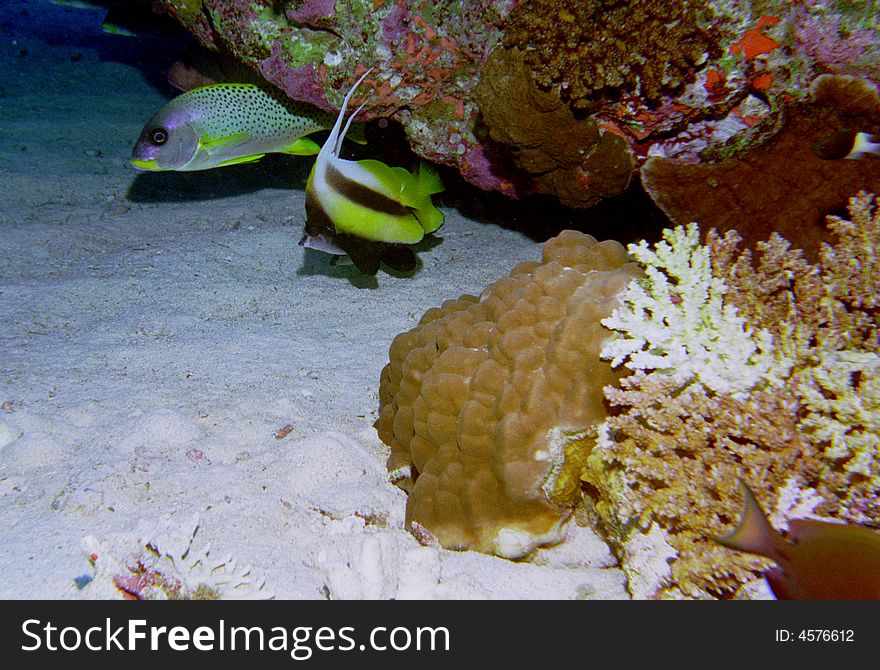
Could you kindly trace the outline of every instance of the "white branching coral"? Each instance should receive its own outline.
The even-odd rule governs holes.
[[[682,385],[695,381],[713,392],[735,395],[746,393],[763,381],[774,383],[785,377],[791,363],[774,349],[772,338],[766,330],[751,331],[733,305],[725,302],[726,285],[723,279],[713,276],[710,249],[700,244],[698,225],[694,224],[664,231],[663,238],[652,251],[645,242],[628,246],[630,255],[645,267],[645,278],[630,284],[623,294],[621,306],[601,322],[607,327],[620,333],[622,337],[609,340],[602,350],[602,358],[610,358],[614,367],[624,362],[632,370],[655,370],[671,376]]]
[[[633,598],[638,600],[656,597],[662,588],[668,585],[672,579],[671,563],[679,554],[667,541],[667,533],[656,523],[652,523],[649,529],[643,533],[636,529],[629,535],[625,544],[624,554],[632,558],[623,564],[624,571],[627,576],[628,588]]]
[[[814,489],[805,488],[799,477],[795,476],[790,478],[779,489],[775,507],[770,513],[768,518],[772,526],[777,529],[788,529],[790,520],[811,517],[815,517],[815,509],[824,503],[822,496]]]
[[[96,572],[83,591],[87,597],[102,599],[119,598],[144,600],[149,599],[268,599],[273,597],[263,577],[256,575],[250,566],[241,565],[229,555],[218,555],[207,546],[197,550],[192,543],[199,526],[199,515],[195,514],[182,520],[173,515],[166,515],[154,522],[141,523],[136,531],[115,536],[103,541],[88,535],[82,541],[83,551]]]
[[[849,474],[858,474],[870,480],[875,487],[880,486],[880,401],[880,356],[873,352],[861,351],[835,351],[825,353],[818,365],[809,369],[799,388],[808,413],[798,426],[812,441],[824,446],[824,454],[830,460],[842,463],[843,470]]]
[[[880,232],[880,197],[862,192],[850,199],[849,210],[851,220],[836,216],[828,216],[827,227],[839,238],[835,245],[824,244],[821,253],[821,263],[829,284],[850,288],[846,293],[846,302],[855,308],[872,309],[880,307],[880,277],[876,271],[880,264],[880,252],[877,245]]]

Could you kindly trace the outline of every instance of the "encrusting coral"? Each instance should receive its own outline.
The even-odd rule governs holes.
[[[515,49],[496,49],[489,58],[474,93],[484,121],[489,128],[491,138],[509,149],[516,163],[531,179],[537,191],[556,196],[563,205],[574,207],[590,207],[603,199],[623,192],[629,183],[634,166],[632,155],[625,140],[612,132],[602,131],[593,117],[578,119],[555,91],[543,91],[535,83],[521,53]]]
[[[848,76],[821,75],[812,84],[810,101],[782,108],[780,119],[769,119],[766,125],[773,126],[774,135],[762,144],[736,151],[716,162],[684,163],[657,156],[649,158],[641,169],[642,181],[647,192],[675,223],[684,225],[696,219],[705,228],[713,227],[723,231],[735,229],[750,245],[767,238],[774,230],[805,251],[809,260],[817,260],[821,242],[829,236],[824,224],[825,215],[845,207],[848,196],[860,190],[880,192],[880,160],[822,159],[816,152],[816,144],[845,129],[869,133],[880,133],[880,95],[875,84],[867,80]],[[768,131],[756,128],[755,133]]]
[[[583,472],[602,526],[642,596],[728,597],[754,577],[763,560],[726,551],[709,539],[734,529],[742,504],[735,477],[742,477],[781,521],[794,517],[792,489],[810,495],[809,513],[880,528],[880,343],[876,316],[879,261],[874,251],[880,231],[880,202],[863,193],[850,201],[850,220],[828,217],[835,244],[822,246],[819,263],[811,265],[778,234],[759,246],[755,265],[750,251],[738,251],[738,235],[710,232],[701,246],[695,225],[666,232],[666,240],[653,251],[643,244],[630,246],[630,254],[647,266],[647,278],[623,291],[622,306],[603,322],[623,335],[608,342],[602,354],[636,371],[605,391],[616,412],[603,424]],[[666,548],[649,569],[638,552],[648,537]]]
[[[665,93],[675,91],[694,79],[694,70],[706,62],[709,52],[720,51],[715,39],[697,25],[697,12],[712,13],[708,3],[673,0],[583,1],[527,0],[513,7],[504,39],[505,46],[521,48],[537,82],[544,87],[560,86],[564,97],[576,108],[589,107],[591,102],[610,89],[636,92],[655,102]]]
[[[561,529],[578,494],[579,459],[568,459],[555,436],[575,432],[585,434],[606,417],[602,388],[619,376],[598,356],[609,333],[599,322],[618,304],[617,297],[638,271],[618,242],[598,242],[582,232],[566,231],[545,244],[541,262],[519,263],[507,277],[487,287],[479,298],[468,294],[425,312],[417,327],[396,337],[389,350],[390,363],[382,370],[380,390],[381,414],[375,425],[382,440],[392,447],[388,465],[393,480],[409,493],[406,524],[423,542],[435,539],[446,548],[478,550],[511,558],[524,556],[537,546],[561,540]]]

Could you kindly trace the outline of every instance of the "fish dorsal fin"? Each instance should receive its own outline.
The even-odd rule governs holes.
[[[744,497],[744,509],[742,519],[739,526],[734,533],[723,537],[715,537],[717,542],[732,549],[748,552],[764,556],[778,562],[787,562],[789,545],[770,524],[765,514],[758,503],[752,491],[744,481],[739,479]]]
[[[413,177],[405,168],[393,167],[375,159],[362,159],[356,164],[371,175],[376,181],[376,189],[384,195],[398,201],[405,206],[409,205],[403,197],[406,189],[406,180]]]
[[[341,140],[340,133],[347,108],[353,94],[356,89],[368,74],[372,71],[372,67],[362,74],[345,96],[338,116],[334,125],[326,141],[319,154],[319,158],[324,158],[328,154],[332,157],[337,157]]]
[[[338,156],[341,149],[341,144],[349,130],[353,120],[364,107],[367,103],[363,103],[348,117],[345,126],[337,140],[337,143],[335,148],[334,155]]]

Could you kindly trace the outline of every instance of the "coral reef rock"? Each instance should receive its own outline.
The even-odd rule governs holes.
[[[500,41],[501,27],[511,0],[446,0],[434,3],[418,3],[405,0],[354,0],[336,3],[326,0],[280,3],[273,0],[162,0],[162,4],[207,48],[232,55],[295,100],[311,103],[329,111],[337,111],[352,80],[370,66],[376,70],[365,82],[367,104],[362,118],[392,117],[400,122],[415,153],[432,161],[456,167],[465,178],[481,188],[516,194],[511,179],[501,175],[473,131],[478,111],[470,95],[489,50]]]
[[[520,0],[441,0],[429,3],[412,0],[296,0],[156,0],[208,49],[231,57],[295,99],[335,112],[351,82],[368,68],[374,68],[362,88],[363,119],[390,118],[399,122],[413,151],[425,159],[457,169],[468,183],[516,198],[537,189],[581,207],[596,200],[593,191],[610,192],[605,181],[618,182],[617,162],[612,177],[601,174],[600,166],[585,168],[588,178],[569,168],[572,147],[544,141],[541,156],[563,164],[563,169],[549,168],[546,174],[535,171],[529,144],[510,147],[521,162],[515,166],[481,127],[481,119],[494,115],[478,105],[475,93],[494,51],[522,52],[526,73],[548,100],[561,101],[583,114],[591,114],[604,142],[624,139],[638,164],[649,155],[693,159],[732,140],[757,145],[767,137],[753,134],[753,126],[785,105],[801,103],[812,80],[823,73],[852,75],[880,81],[880,31],[873,3],[772,0],[761,2],[710,2],[706,0]],[[202,75],[180,66],[171,77],[178,85],[189,86]],[[572,126],[578,150],[595,146],[579,136],[589,126]],[[523,105],[524,124],[535,125],[533,105]],[[506,116],[517,117],[519,102],[511,104]],[[514,80],[523,64],[510,61]],[[492,122],[493,137],[504,130]],[[586,196],[575,193],[585,184]]]
[[[723,231],[734,229],[752,246],[775,231],[805,251],[809,260],[817,259],[820,243],[829,236],[824,224],[827,214],[843,210],[850,195],[861,190],[880,192],[880,161],[875,156],[861,160],[821,158],[818,149],[822,142],[846,129],[868,133],[880,133],[880,96],[873,82],[850,76],[821,75],[812,83],[810,101],[783,109],[778,131],[762,143],[734,151],[722,160],[710,163],[686,163],[656,156],[649,159],[640,170],[645,189],[674,222],[684,225],[692,221]]]
[[[466,295],[425,312],[417,327],[396,337],[390,348],[390,362],[382,371],[380,389],[381,413],[376,425],[380,438],[392,447],[388,465],[392,479],[408,493],[407,526],[424,543],[438,542],[446,548],[473,549],[510,558],[523,557],[539,545],[557,542],[579,492],[579,465],[568,463],[561,436],[578,434],[579,454],[587,454],[592,428],[606,417],[602,388],[619,376],[598,356],[609,333],[599,322],[617,306],[620,292],[639,271],[620,244],[608,241],[600,243],[588,235],[567,230],[545,244],[541,261],[518,264],[507,277],[487,287],[480,296]]]

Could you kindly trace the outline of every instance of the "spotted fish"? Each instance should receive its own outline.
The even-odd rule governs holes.
[[[305,135],[333,127],[334,120],[332,116],[308,104],[292,101],[279,91],[268,87],[249,83],[221,83],[195,88],[176,97],[163,106],[145,125],[132,151],[131,163],[138,169],[150,171],[194,171],[256,161],[268,153],[284,153],[296,155],[313,155],[319,152],[320,146]]]

